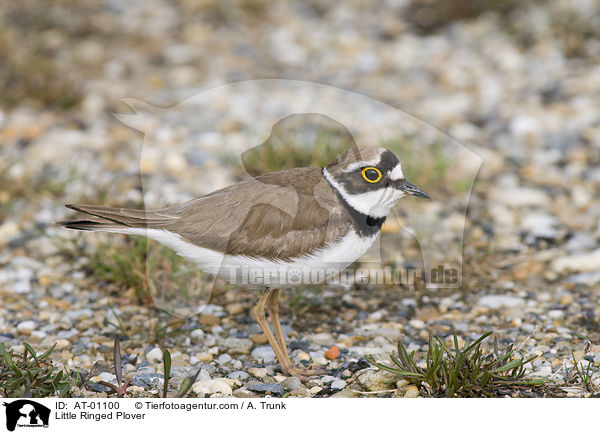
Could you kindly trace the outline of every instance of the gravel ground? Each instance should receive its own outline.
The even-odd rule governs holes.
[[[68,10],[60,1],[47,11],[44,24],[23,20],[2,32],[25,56],[38,43],[50,53],[47,61],[67,83],[75,107],[60,108],[12,88],[18,100],[0,110],[0,341],[17,349],[26,341],[42,351],[56,343],[53,364],[83,371],[89,378],[87,389],[75,390],[74,395],[107,396],[100,380],[112,382],[112,345],[115,334],[123,335],[124,376],[132,379],[130,396],[157,396],[162,388],[162,348],[170,349],[173,361],[171,384],[175,391],[183,379],[202,368],[191,394],[198,396],[381,396],[364,393],[389,389],[385,375],[369,371],[364,355],[388,355],[400,339],[411,350],[426,351],[429,334],[449,338],[454,328],[463,341],[493,329],[502,345],[516,344],[522,356],[540,355],[528,368],[530,375],[552,378],[561,387],[559,396],[589,396],[589,390],[565,384],[574,359],[591,366],[595,386],[600,387],[600,126],[600,25],[594,22],[600,14],[596,2],[547,2],[490,11],[424,18],[426,1],[387,2],[375,11],[359,0],[330,6],[301,2],[270,7],[260,1],[180,3],[153,0],[142,2],[85,1]],[[241,94],[226,91],[165,111],[144,107],[154,115],[121,119],[148,133],[145,137],[110,114],[132,112],[120,99],[132,96],[166,108],[211,87],[228,82],[269,77],[308,80],[352,90],[390,104],[416,118],[402,114],[398,136],[410,140],[440,140],[451,163],[443,178],[427,180],[438,195],[432,203],[402,205],[385,229],[382,255],[389,255],[388,244],[404,239],[400,258],[407,262],[417,250],[401,227],[416,229],[423,216],[432,216],[426,234],[436,242],[436,249],[421,245],[435,259],[462,267],[462,287],[436,290],[400,285],[373,288],[359,284],[287,292],[283,297],[282,314],[293,361],[326,366],[332,373],[304,383],[281,375],[273,354],[248,312],[258,295],[248,290],[218,287],[201,314],[178,321],[135,297],[136,289],[105,281],[92,272],[95,252],[107,244],[126,247],[121,235],[73,234],[52,224],[73,215],[62,205],[75,202],[121,206],[158,205],[178,202],[238,180],[238,155],[260,139],[260,131],[280,113],[268,102],[286,100],[286,92],[258,87]],[[392,137],[374,126],[382,117],[379,106],[344,104],[340,110],[353,116],[355,137],[373,142]],[[3,6],[3,18],[35,16],[39,6]],[[452,190],[438,184],[477,174],[473,189]],[[338,102],[313,89],[299,107]],[[420,392],[402,384],[383,396],[415,396]],[[463,159],[465,146],[481,159],[480,172],[476,158]],[[340,349],[337,358],[325,357],[332,345]],[[34,43],[18,36],[32,30]],[[140,102],[126,102],[141,113]]]

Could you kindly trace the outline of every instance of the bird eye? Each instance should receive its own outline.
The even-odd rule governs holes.
[[[375,183],[379,181],[382,177],[380,170],[374,167],[367,167],[362,170],[362,175],[365,180],[370,183]]]

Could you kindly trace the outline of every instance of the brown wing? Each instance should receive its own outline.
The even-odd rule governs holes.
[[[254,258],[266,258],[285,261],[319,249],[343,236],[348,226],[341,216],[342,207],[332,189],[323,177],[319,168],[300,168],[267,174],[239,183],[165,211],[181,217],[166,227],[194,244],[233,255],[242,255]]]

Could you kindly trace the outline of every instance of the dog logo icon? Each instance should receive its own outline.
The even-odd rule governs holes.
[[[8,403],[2,403],[6,408],[6,426],[9,431],[14,431],[16,427],[48,427],[51,410],[45,406],[37,402],[25,399],[21,399]]]

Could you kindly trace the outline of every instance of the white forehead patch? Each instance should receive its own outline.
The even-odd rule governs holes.
[[[378,157],[371,159],[373,160],[365,160],[352,163],[347,166],[344,170],[345,174],[353,171],[358,168],[369,166],[376,166],[380,163],[381,159],[381,155],[376,156]]]
[[[396,181],[401,179],[405,179],[401,168],[401,164],[399,162],[392,170],[388,172],[388,178],[392,180],[392,181]]]

